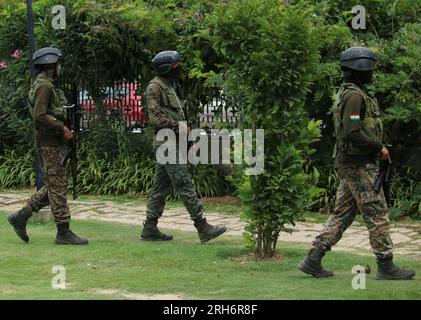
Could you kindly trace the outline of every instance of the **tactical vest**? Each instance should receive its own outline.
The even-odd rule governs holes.
[[[47,74],[41,72],[37,76],[31,86],[28,97],[28,106],[31,114],[34,120],[34,109],[36,97],[37,92],[41,85],[47,86],[53,92],[53,96],[47,108],[47,114],[52,116],[66,124],[66,111],[63,107],[67,102],[62,90],[56,88],[51,80]],[[48,131],[48,129],[35,126],[35,134],[36,140],[43,136],[54,136],[58,134]]]
[[[41,85],[47,86],[53,93],[53,99],[47,107],[47,114],[52,116],[61,121],[66,122],[66,111],[63,107],[67,102],[63,92],[59,89],[55,88],[53,83],[46,74],[40,73],[32,84],[28,99],[29,108],[32,116],[33,114],[37,90],[39,89]],[[40,127],[36,129],[41,129]]]
[[[344,83],[341,87],[335,97],[332,109],[334,127],[336,142],[333,154],[334,159],[340,152],[344,152],[349,155],[367,155],[371,154],[371,151],[355,145],[350,142],[345,141],[344,137],[343,116],[343,111],[344,103],[343,98],[346,93],[352,90],[363,97],[365,105],[365,114],[361,115],[362,129],[365,134],[381,143],[383,139],[383,126],[380,117],[381,113],[376,99],[371,98],[362,90],[357,86],[351,83]]]
[[[161,110],[167,117],[176,121],[182,121],[186,120],[184,112],[185,100],[180,99],[177,95],[174,88],[171,84],[159,77],[156,77],[150,81],[149,84],[155,83],[155,84],[159,85],[161,94]],[[154,118],[149,112],[149,120],[153,126]]]

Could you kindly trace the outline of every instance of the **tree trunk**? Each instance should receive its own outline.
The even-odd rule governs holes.
[[[275,231],[273,228],[266,226],[261,226],[257,228],[257,234],[256,249],[255,253],[256,257],[260,259],[269,258],[273,257],[275,253],[280,230],[276,229]]]
[[[271,233],[271,229],[269,228],[267,228],[265,234],[265,248],[264,250],[265,254],[264,258],[267,258],[272,257],[272,248]]]
[[[276,230],[275,232],[274,230],[272,242],[273,242],[273,253],[275,253],[277,245],[278,238],[279,236],[280,230]]]
[[[273,256],[274,252],[273,247],[273,238],[272,233],[273,233],[272,229],[266,226],[265,226],[258,228],[257,233],[256,251],[255,253],[256,257],[261,259],[265,258],[269,258]]]
[[[255,253],[256,257],[257,258],[261,259],[263,256],[263,248],[264,248],[262,232],[262,228],[258,225],[257,228],[257,237]]]

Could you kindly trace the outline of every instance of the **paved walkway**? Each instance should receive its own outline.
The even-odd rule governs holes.
[[[117,203],[110,201],[69,201],[73,219],[78,219],[83,220],[87,219],[136,225],[141,225],[145,218],[145,213],[146,209],[145,205],[133,202],[121,203]],[[395,245],[395,255],[408,255],[421,257],[421,225],[399,224],[392,226],[392,239]],[[368,233],[365,226],[354,223],[354,225],[347,230],[339,243],[335,246],[333,250],[353,252],[364,254],[371,254],[368,237]],[[162,228],[191,232],[196,231],[188,216],[187,211],[183,208],[166,209],[163,216],[160,220],[159,225]],[[323,227],[322,224],[307,222],[297,223],[292,234],[286,233],[281,233],[279,240],[289,242],[296,242],[310,244]],[[211,224],[220,225],[225,225],[229,227],[227,234],[234,236],[241,236],[243,232],[244,224],[238,217],[226,215],[220,213],[206,212],[206,218]],[[22,194],[0,193],[0,211],[12,212],[21,208],[29,194]]]

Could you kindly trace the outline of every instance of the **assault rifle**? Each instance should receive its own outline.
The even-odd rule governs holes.
[[[76,200],[77,196],[77,182],[78,168],[77,145],[77,130],[78,126],[77,117],[77,112],[74,103],[73,105],[64,107],[67,111],[67,125],[68,129],[72,132],[73,138],[68,144],[68,148],[69,147],[61,161],[61,166],[65,166],[70,158],[71,171],[72,177],[73,200]]]
[[[389,156],[387,159],[381,162],[379,175],[376,179],[374,183],[373,188],[376,193],[379,193],[382,188],[382,186],[387,200],[388,198],[388,185],[390,174],[392,161],[391,160]],[[386,145],[386,147],[390,150],[392,146],[390,145]]]

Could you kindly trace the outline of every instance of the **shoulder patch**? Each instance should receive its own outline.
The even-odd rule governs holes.
[[[147,87],[145,91],[145,93],[154,93],[155,95],[159,95],[161,91],[161,89],[160,85],[156,82],[150,82]]]

